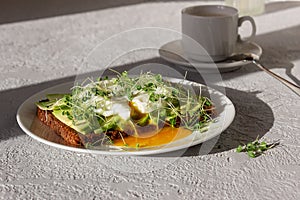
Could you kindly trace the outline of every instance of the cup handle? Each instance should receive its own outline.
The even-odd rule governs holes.
[[[252,32],[250,36],[246,38],[243,38],[243,40],[239,34],[238,37],[238,42],[248,42],[253,40],[256,34],[256,26],[255,22],[253,18],[249,16],[242,16],[244,17],[240,17],[238,20],[238,24],[239,28],[243,23],[243,22],[248,21],[251,23],[252,27]]]

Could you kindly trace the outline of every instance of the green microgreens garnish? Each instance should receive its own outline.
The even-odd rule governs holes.
[[[274,147],[280,144],[278,142],[267,144],[265,141],[261,142],[258,141],[258,136],[255,141],[247,143],[246,145],[240,145],[236,148],[236,152],[240,153],[241,152],[247,152],[248,156],[252,158],[258,157],[258,156],[262,155],[265,151]]]
[[[136,143],[136,148],[137,150],[140,146],[140,144],[138,143]]]

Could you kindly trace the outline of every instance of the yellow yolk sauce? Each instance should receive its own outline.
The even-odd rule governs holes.
[[[124,146],[136,148],[137,147],[150,147],[157,146],[169,143],[173,141],[181,139],[188,136],[192,133],[192,131],[181,127],[177,128],[167,127],[162,127],[158,132],[154,131],[146,132],[143,133],[138,136],[131,136],[125,137],[121,139],[114,140],[114,145],[119,146]]]

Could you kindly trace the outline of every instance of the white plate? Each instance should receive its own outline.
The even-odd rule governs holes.
[[[208,91],[211,98],[215,105],[218,115],[216,118],[217,121],[211,124],[208,131],[202,133],[194,132],[188,137],[175,141],[163,146],[159,146],[151,148],[144,148],[125,150],[119,147],[111,146],[103,146],[103,148],[93,150],[71,146],[67,144],[58,136],[46,126],[39,121],[36,116],[36,107],[35,102],[45,98],[45,95],[51,93],[66,93],[70,92],[70,88],[75,84],[72,82],[58,85],[39,92],[27,99],[19,108],[17,112],[17,121],[22,130],[31,137],[45,144],[59,148],[72,151],[90,153],[112,155],[146,155],[164,153],[187,148],[191,146],[199,144],[219,135],[223,131],[232,123],[235,115],[235,109],[232,102],[224,95],[220,92],[197,83],[185,80],[172,78],[168,78],[169,81],[198,87],[201,86],[203,91]]]
[[[242,66],[250,63],[250,61],[246,62],[242,61],[237,61],[227,60],[214,63],[203,63],[199,61],[189,59],[185,55],[181,44],[181,40],[174,40],[164,45],[159,49],[159,53],[162,58],[170,62],[178,65],[185,70],[190,71],[197,71],[198,68],[201,72],[205,72],[209,73],[214,71],[212,70],[218,68],[220,72],[227,72],[235,70]],[[252,53],[260,57],[262,53],[262,48],[255,43],[251,42],[247,43],[237,43],[234,53]]]

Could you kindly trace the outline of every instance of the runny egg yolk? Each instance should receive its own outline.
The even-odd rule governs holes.
[[[126,146],[135,148],[138,147],[150,147],[162,145],[181,139],[188,136],[192,133],[192,131],[184,128],[182,127],[177,128],[169,127],[163,127],[163,128],[156,132],[151,131],[142,133],[137,137],[131,136],[125,137],[121,139],[114,140],[114,145],[118,146],[122,146],[126,145]]]

